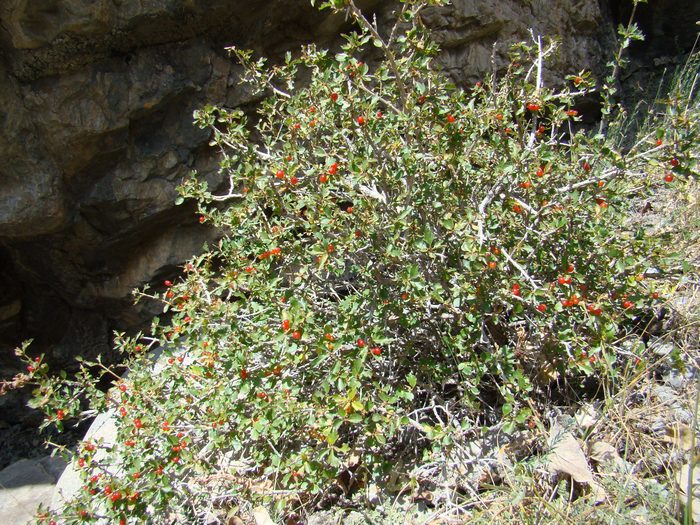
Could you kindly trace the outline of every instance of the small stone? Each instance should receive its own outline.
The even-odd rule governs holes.
[[[670,355],[674,348],[674,346],[672,343],[660,343],[654,344],[651,348],[654,353],[659,356],[665,356]]]

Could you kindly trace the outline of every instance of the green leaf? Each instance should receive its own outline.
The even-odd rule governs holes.
[[[411,388],[413,388],[416,386],[417,380],[416,376],[411,373],[406,376],[406,379]]]
[[[347,419],[352,423],[357,423],[361,422],[363,419],[363,415],[357,412],[353,412],[355,413],[350,414]]]

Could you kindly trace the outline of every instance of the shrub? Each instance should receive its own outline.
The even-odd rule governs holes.
[[[552,380],[574,384],[584,377],[609,373],[617,358],[614,345],[628,322],[658,299],[648,271],[664,267],[642,231],[627,232],[622,226],[632,198],[691,174],[693,128],[661,127],[623,150],[601,133],[587,132],[576,109],[577,99],[595,93],[595,81],[586,71],[573,74],[555,89],[542,85],[542,67],[557,45],[539,38],[514,48],[506,70],[464,90],[450,83],[435,61],[439,51],[421,23],[419,12],[429,2],[404,1],[395,30],[383,35],[348,1],[324,2],[324,7],[348,10],[359,26],[336,54],[310,46],[272,67],[244,50],[230,49],[245,66],[247,84],[262,98],[257,115],[210,105],[195,113],[197,125],[212,131],[211,145],[221,148],[220,180],[207,182],[195,174],[181,186],[181,199],[197,199],[201,221],[221,228],[222,240],[186,264],[183,275],[152,296],[164,301],[165,320],[155,319],[152,338],[120,336],[118,342],[129,355],[130,374],[110,395],[98,397],[95,409],[110,407],[118,416],[118,438],[107,457],[96,455],[100,444],[84,443],[78,454],[87,489],[62,511],[66,524],[107,516],[126,521],[199,520],[214,507],[271,498],[285,511],[386,479],[400,463],[410,467],[451,453],[454,443],[471,427],[504,420],[506,432],[532,422],[532,406]],[[40,395],[56,421],[56,389],[44,386]],[[145,350],[160,345],[162,370],[154,374]],[[75,394],[58,419],[76,416],[81,410]],[[363,62],[374,45],[382,55],[377,61]]]

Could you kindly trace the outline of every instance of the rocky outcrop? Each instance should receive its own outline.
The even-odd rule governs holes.
[[[35,337],[37,348],[50,350],[50,358],[63,360],[76,353],[91,355],[108,352],[111,329],[134,327],[154,313],[147,305],[134,309],[129,294],[135,287],[173,275],[178,266],[216,233],[196,223],[192,206],[174,207],[177,185],[193,168],[208,175],[217,172],[216,155],[207,148],[208,134],[192,125],[192,111],[207,102],[235,106],[247,101],[239,90],[236,66],[227,58],[224,46],[234,43],[271,55],[335,33],[344,20],[319,13],[304,1],[270,0],[265,4],[236,0],[201,1],[11,0],[0,5],[0,108],[0,148],[4,161],[0,167],[0,286],[0,340],[8,347],[25,337]],[[6,348],[0,361],[8,374],[12,358]]]
[[[40,505],[46,510],[52,501],[56,484],[66,466],[65,462],[59,457],[46,457],[29,460],[25,459],[20,460],[0,471],[0,523],[11,525],[22,525],[34,522],[38,505]]]
[[[0,374],[10,374],[13,363],[9,348],[24,338],[33,337],[50,358],[65,362],[72,354],[108,353],[111,330],[136,328],[154,313],[153,305],[132,306],[129,292],[139,286],[175,275],[178,266],[217,234],[197,223],[192,206],[174,206],[176,185],[193,169],[214,178],[217,170],[216,153],[208,149],[209,134],[192,126],[192,111],[206,102],[236,107],[250,102],[238,86],[239,69],[226,57],[225,45],[235,44],[275,58],[309,40],[332,46],[345,18],[314,10],[307,0],[50,0],[6,0],[0,6],[0,202],[0,349]],[[453,0],[453,7],[426,10],[425,17],[444,49],[442,60],[448,72],[459,82],[468,85],[505,61],[508,43],[529,38],[529,27],[537,34],[560,36],[562,46],[553,70],[558,74],[588,69],[599,70],[611,38],[615,17],[624,14],[601,0]],[[360,2],[386,19],[395,2],[368,0]]]

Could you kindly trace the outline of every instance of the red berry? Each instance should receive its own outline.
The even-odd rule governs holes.
[[[503,120],[503,115],[500,113],[499,113],[495,115],[495,119],[500,121]]]
[[[348,207],[347,207],[345,211],[346,211],[346,213],[352,214],[353,212],[353,208],[354,207],[350,206]]]
[[[267,396],[268,395],[264,392],[259,392],[256,394],[259,399],[265,399]]]
[[[282,321],[282,330],[284,331],[288,331],[290,328],[290,320],[286,319]]]
[[[296,176],[292,176],[294,177],[291,177],[290,182],[292,185],[296,185],[298,182],[298,178]]]
[[[113,492],[110,496],[111,501],[114,502],[118,501],[121,497],[121,494],[118,490],[117,492]]]
[[[529,111],[533,112],[538,111],[540,110],[540,106],[538,104],[532,103],[528,103],[527,106],[526,106]]]
[[[246,369],[244,368],[242,368],[239,373],[241,379],[244,380],[248,378],[248,373]]]
[[[671,166],[676,167],[679,165],[679,160],[675,157],[670,160],[670,162]]]
[[[655,299],[659,299],[659,293],[657,292],[653,292],[652,294],[652,298]]]
[[[567,116],[571,117],[575,117],[578,115],[578,111],[573,109],[571,109],[566,111]]]
[[[119,387],[120,391],[125,392],[127,391],[127,386],[124,384],[120,384]]]
[[[498,264],[494,261],[489,261],[487,265],[489,269],[493,270],[496,269],[497,265]]]
[[[335,338],[334,337],[331,333],[326,333],[324,336],[327,341],[334,341]]]
[[[543,167],[539,167],[536,173],[537,177],[541,177],[540,178],[544,176],[544,169]]]
[[[206,220],[205,215],[204,217],[203,215],[199,217],[199,221],[200,223],[204,223]]]
[[[547,310],[547,306],[545,304],[541,303],[535,308],[540,312],[543,313]]]
[[[330,94],[330,97],[333,102],[336,102],[338,99],[338,93],[337,93],[334,92]]]
[[[292,338],[296,340],[300,340],[302,336],[301,332],[299,331],[294,331],[292,334]]]
[[[519,186],[524,189],[529,189],[532,185],[530,181],[524,181],[519,183]]]
[[[583,78],[579,76],[577,76],[573,79],[573,83],[577,86],[579,85],[583,82]]]
[[[655,143],[657,147],[663,145],[663,141],[661,139],[657,139],[655,142]]]
[[[667,173],[664,177],[664,181],[668,183],[671,183],[674,179],[674,175],[670,173]]]
[[[377,111],[376,116],[379,120],[380,119],[384,116],[383,115],[382,111]]]
[[[574,271],[574,266],[571,264],[570,263],[567,267],[567,272],[569,273],[573,273]]]
[[[629,300],[624,300],[622,304],[622,305],[624,309],[628,309],[635,305]]]
[[[134,426],[138,429],[142,428],[143,425],[141,420],[138,418],[137,418],[133,420],[133,422]]]
[[[446,117],[448,123],[454,123],[456,120],[454,116],[450,114]]]
[[[521,213],[522,211],[522,207],[518,204],[514,204],[512,207],[513,211],[516,213]]]
[[[328,179],[327,175],[324,174],[319,177],[319,182],[323,184],[327,182],[328,180]]]
[[[172,282],[170,280],[166,280],[165,279],[164,284],[166,287],[170,287],[172,286]]]
[[[380,347],[374,347],[371,349],[371,353],[376,356],[377,356],[381,355],[382,351]]]
[[[545,127],[542,125],[540,125],[537,130],[537,133],[540,134],[540,135],[545,133]]]
[[[56,418],[58,420],[63,420],[65,416],[65,414],[64,410],[60,409],[58,411],[57,409]]]
[[[136,442],[134,440],[128,439],[129,440],[125,440],[124,445],[125,443],[125,446],[131,447],[135,446]]]
[[[243,269],[248,273],[254,272],[252,271],[254,270],[252,266],[247,266]]]
[[[418,97],[417,101],[419,105],[423,105],[426,101],[426,97],[423,95],[422,95]]]
[[[592,169],[590,164],[586,161],[584,161],[584,162],[582,165],[582,169],[586,172],[590,172],[591,170]]]
[[[328,172],[328,174],[332,175],[336,173],[338,168],[338,163],[334,163],[329,167]]]
[[[592,315],[594,316],[598,316],[602,314],[602,309],[590,303],[587,307],[588,312]]]
[[[29,373],[31,373],[35,372],[36,368],[34,366],[30,365],[29,364],[26,368]]]
[[[359,125],[361,126],[365,124],[365,118],[362,116],[358,116],[356,120]]]
[[[119,411],[121,416],[123,417],[126,416],[127,412],[126,408],[124,407],[120,407]]]
[[[361,338],[357,340],[357,346],[360,348],[364,348],[366,345],[365,341]]]
[[[514,283],[511,289],[513,295],[516,296],[520,296],[521,294],[520,290],[520,286],[518,283]]]
[[[328,253],[332,253],[334,250],[335,249],[333,244],[328,244],[327,249],[327,251]]]
[[[285,172],[281,169],[277,171],[275,175],[276,178],[281,180],[285,178]]]

